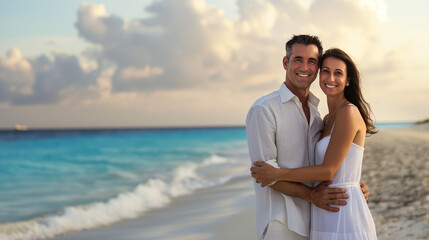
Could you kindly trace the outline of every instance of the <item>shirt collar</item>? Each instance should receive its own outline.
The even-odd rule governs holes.
[[[282,104],[283,103],[289,101],[295,97],[298,98],[286,87],[285,83],[282,83],[281,88],[280,86],[279,92]],[[317,107],[320,101],[312,92],[309,92],[308,99],[309,103]]]

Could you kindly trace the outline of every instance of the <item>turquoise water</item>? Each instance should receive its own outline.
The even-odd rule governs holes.
[[[244,165],[248,170],[247,148],[244,128],[213,128],[209,129],[92,130],[44,131],[28,131],[24,132],[0,131],[0,227],[9,222],[24,229],[15,235],[9,235],[5,238],[26,239],[25,229],[31,230],[48,228],[37,233],[42,238],[58,233],[95,227],[138,216],[153,208],[164,206],[177,196],[191,193],[197,189],[222,184],[232,178],[241,176],[248,171],[239,170],[230,170]],[[86,219],[87,223],[77,223],[79,219]],[[69,222],[70,227],[62,226],[63,222]],[[128,211],[124,211],[124,206],[128,206]]]
[[[375,124],[376,128],[381,129],[398,128],[411,126],[416,124],[414,123],[377,123]]]
[[[248,175],[249,164],[245,131],[244,127],[232,128],[170,129],[80,130],[37,130],[21,132],[7,131],[0,131],[0,239],[20,239],[47,238],[66,232],[93,228],[144,215],[148,210],[165,206],[176,197],[191,193],[196,190],[222,184],[234,178]],[[409,126],[411,123],[395,124],[377,124],[378,129]]]

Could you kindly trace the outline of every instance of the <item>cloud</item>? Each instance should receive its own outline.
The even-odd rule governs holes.
[[[18,49],[14,48],[8,52],[6,59],[0,59],[0,100],[14,105],[31,104],[54,103],[71,96],[76,95],[82,96],[89,91],[89,87],[95,84],[95,81],[99,73],[98,69],[88,71],[83,69],[79,63],[76,56],[67,55],[59,53],[54,54],[53,60],[44,55],[38,57],[30,58],[24,57]]]
[[[295,33],[311,33],[319,35],[327,45],[338,45],[356,54],[371,52],[382,44],[378,38],[378,22],[377,7],[382,5],[383,1],[317,0],[308,5],[296,0],[237,1],[241,17],[234,21],[221,10],[200,0],[188,0],[182,1],[164,0],[154,2],[145,9],[149,14],[148,18],[131,20],[127,21],[117,16],[109,15],[102,4],[82,3],[78,10],[78,20],[75,25],[81,37],[102,47],[100,58],[113,64],[116,68],[112,81],[112,90],[119,92],[137,91],[146,92],[161,90],[196,88],[204,88],[218,83],[228,87],[238,88],[272,82],[281,76],[282,70],[280,66],[284,42]],[[130,69],[144,69],[156,68],[163,69],[161,74],[144,74],[129,76]],[[333,6],[338,9],[342,11],[333,11]],[[357,42],[363,48],[356,48]]]
[[[259,86],[265,86],[263,90],[281,81],[283,73],[280,60],[284,54],[284,43],[292,34],[309,32],[319,35],[323,41],[331,45],[337,44],[353,49],[354,43],[359,42],[367,50],[377,47],[376,13],[358,1],[342,0],[317,0],[310,4],[305,4],[297,0],[237,1],[241,17],[234,21],[221,10],[201,0],[188,0],[182,1],[164,0],[154,2],[146,7],[149,17],[141,19],[125,20],[118,16],[108,14],[103,4],[83,3],[79,6],[75,27],[82,38],[101,48],[94,50],[91,57],[98,63],[97,71],[88,73],[83,70],[76,56],[55,55],[53,62],[45,56],[41,56],[31,61],[34,75],[34,85],[28,86],[25,91],[34,93],[30,96],[16,95],[11,102],[23,104],[59,101],[75,89],[81,90],[95,84],[101,72],[108,69],[112,70],[110,89],[114,92],[144,92],[196,88],[200,89],[209,88],[255,89]],[[332,14],[332,6],[340,7],[343,11],[335,11],[335,17],[325,17]]]
[[[27,96],[33,93],[32,85],[34,82],[34,75],[32,66],[28,60],[24,58],[19,49],[14,48],[7,52],[7,59],[0,59],[0,102],[18,98],[22,96]]]
[[[235,32],[234,22],[230,19],[220,10],[203,2],[204,1],[158,1],[147,7],[150,17],[145,19],[125,21],[114,16],[106,15],[100,5],[90,4],[82,4],[79,9],[79,18],[76,26],[80,35],[88,40],[101,45],[103,50],[101,58],[115,64],[116,70],[112,80],[113,91],[150,91],[160,89],[171,89],[199,87],[205,86],[210,81],[234,75],[228,72],[230,64],[239,65],[239,56],[237,52],[241,47]],[[144,69],[148,66],[163,69],[162,73],[146,75],[143,77],[123,80],[126,75],[122,74],[130,69]],[[91,26],[95,27],[101,24],[104,31],[94,36]]]
[[[349,53],[358,65],[364,79],[364,84],[370,92],[376,93],[375,102],[379,99],[393,100],[390,92],[398,87],[401,81],[398,77],[412,71],[416,78],[421,78],[414,67],[406,61],[412,57],[407,49],[414,49],[410,44],[390,41],[398,32],[386,32],[392,28],[386,13],[386,3],[381,0],[317,0],[311,1],[289,0],[260,0],[256,1],[238,0],[239,17],[235,19],[229,17],[220,9],[201,0],[160,0],[153,2],[145,8],[148,17],[129,20],[108,13],[103,4],[82,3],[77,10],[78,16],[75,26],[80,37],[96,47],[86,52],[85,56],[97,63],[95,67],[88,69],[79,60],[78,55],[53,54],[52,58],[41,56],[30,58],[22,56],[17,49],[12,50],[5,59],[0,59],[0,101],[15,104],[35,104],[75,101],[109,101],[109,99],[136,98],[146,103],[152,99],[154,103],[143,106],[164,108],[161,99],[169,99],[163,95],[179,96],[193,103],[205,94],[215,98],[217,92],[233,92],[239,96],[251,95],[240,107],[246,109],[254,99],[277,88],[284,79],[284,72],[281,61],[285,53],[284,44],[293,34],[307,33],[320,36],[325,48],[338,47]],[[225,101],[235,102],[233,94],[224,94]],[[419,79],[418,85],[421,89],[425,84]],[[208,106],[213,107],[208,101],[200,101]],[[410,101],[405,101],[401,106],[405,107]],[[185,98],[184,93],[193,95]]]
[[[142,79],[151,77],[163,74],[164,70],[160,68],[156,67],[145,66],[144,68],[140,68],[130,67],[123,69],[120,74],[120,79],[122,79],[126,81],[136,79]]]
[[[93,42],[100,42],[107,38],[106,34],[107,28],[104,21],[107,21],[107,16],[105,8],[103,4],[94,4],[83,2],[85,3],[81,3],[78,9],[78,21],[75,25],[79,30],[80,35]]]

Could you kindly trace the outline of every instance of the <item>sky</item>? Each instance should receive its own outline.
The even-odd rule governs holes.
[[[1,1],[0,16],[0,128],[12,128],[16,124],[23,124],[31,128],[129,127],[226,126],[244,125],[248,109],[256,99],[278,89],[286,77],[281,61],[285,53],[284,44],[294,34],[309,34],[319,36],[325,49],[336,47],[343,49],[353,58],[361,73],[364,98],[370,103],[377,122],[411,122],[429,118],[429,82],[425,60],[429,51],[429,19],[426,13],[429,2],[424,0],[221,0],[104,0],[84,2],[75,0],[60,1],[50,0]],[[319,110],[322,115],[327,113],[326,99],[316,80],[310,90],[320,98]]]

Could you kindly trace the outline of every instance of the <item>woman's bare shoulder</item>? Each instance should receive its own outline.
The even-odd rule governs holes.
[[[351,104],[349,104],[342,106],[339,110],[338,108],[337,117],[340,121],[346,121],[358,127],[362,126],[362,124],[365,125],[365,124],[359,110],[355,105]]]
[[[355,105],[351,104],[347,104],[339,108],[337,112],[337,116],[341,116],[341,118],[347,117],[351,117],[360,116],[360,114],[359,110]]]

